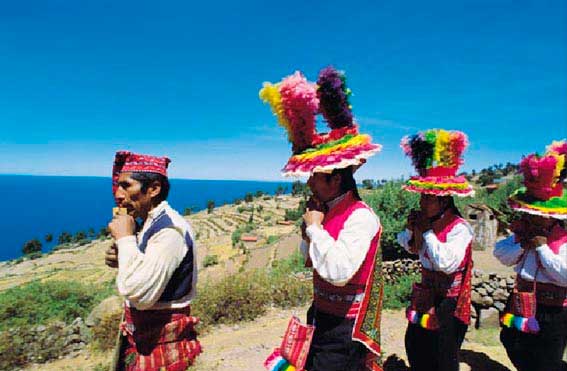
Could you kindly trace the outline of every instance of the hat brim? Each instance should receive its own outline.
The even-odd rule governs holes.
[[[338,140],[320,145],[315,148],[309,149],[299,154],[292,156],[282,170],[283,175],[289,177],[295,177],[308,176],[318,172],[329,173],[336,169],[340,169],[352,166],[358,166],[364,164],[366,160],[381,150],[380,144],[373,144],[369,135],[363,134],[357,135],[348,135]]]
[[[527,194],[527,189],[523,187],[513,193],[510,197],[508,201],[509,204],[512,209],[530,214],[553,218],[563,220],[567,220],[567,193],[564,189],[561,197],[553,197],[546,201],[538,200]]]
[[[403,187],[404,190],[411,192],[423,194],[429,194],[437,196],[453,196],[466,197],[473,196],[475,192],[473,188],[463,176],[451,177],[435,177],[437,176],[423,177],[416,176],[410,178]]]

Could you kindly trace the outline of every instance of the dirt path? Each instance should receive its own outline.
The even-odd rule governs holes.
[[[286,310],[272,309],[264,316],[253,322],[243,323],[236,325],[217,327],[201,339],[204,350],[195,367],[195,371],[217,371],[229,369],[236,371],[263,370],[262,363],[273,347],[278,345],[291,315],[296,315],[303,320],[307,307]],[[467,335],[461,354],[462,359],[461,370],[485,371],[504,371],[512,369],[503,348],[498,343],[481,344],[475,339],[484,337],[493,338],[493,333],[481,334],[475,334],[476,330],[471,330]],[[404,344],[404,334],[407,323],[403,311],[399,310],[395,311],[387,310],[383,312],[382,333],[382,340],[386,363],[386,370],[408,370],[407,365]]]

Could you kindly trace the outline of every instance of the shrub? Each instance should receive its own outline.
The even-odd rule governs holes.
[[[0,294],[0,331],[12,327],[21,327],[30,324],[45,324],[53,320],[59,320],[69,323],[77,317],[85,318],[94,306],[104,298],[111,295],[114,290],[114,284],[110,282],[100,287],[100,285],[93,286],[71,281],[32,281],[31,283],[8,289]]]
[[[395,283],[391,284],[385,284],[384,289],[384,298],[383,305],[384,309],[399,309],[407,307],[409,303],[411,295],[411,291],[413,283],[418,281],[420,275],[407,275],[399,278]]]
[[[25,256],[27,256],[29,260],[34,260],[39,258],[43,255],[41,251],[37,251],[29,254]]]
[[[67,232],[63,232],[59,235],[58,239],[58,243],[60,244],[71,243],[72,241],[72,235]]]
[[[203,261],[203,267],[206,267],[216,265],[220,262],[219,261],[218,255],[206,255]]]
[[[247,204],[248,203],[253,201],[253,197],[252,193],[249,192],[245,194],[244,200]]]
[[[0,332],[0,364],[0,370],[9,370],[18,369],[30,362],[43,362],[61,357],[67,335],[64,329],[64,324],[59,323],[50,323],[43,331],[37,331],[37,328],[29,324],[15,328],[11,328]]]
[[[208,200],[207,203],[207,211],[209,214],[212,213],[213,210],[215,206],[215,202],[212,200]]]
[[[74,243],[75,242],[78,242],[82,240],[86,239],[87,236],[85,232],[83,231],[78,231],[73,238]]]
[[[402,190],[402,181],[391,181],[384,184],[380,189],[370,192],[363,196],[364,200],[376,213],[379,216],[382,227],[381,246],[384,260],[390,260],[407,257],[408,255],[402,247],[397,242],[396,235],[405,228],[407,217],[410,211],[419,207],[419,195]]]
[[[269,236],[268,236],[267,240],[267,244],[271,244],[276,242],[278,241],[280,237],[275,235],[271,235]]]
[[[25,256],[26,255],[34,253],[41,252],[42,245],[40,241],[37,239],[33,239],[28,241],[27,241],[22,248],[22,252]]]
[[[255,225],[252,223],[247,223],[247,224],[243,226],[236,229],[231,235],[232,247],[236,246],[240,240],[243,233],[248,233],[255,229]]]
[[[93,343],[94,347],[99,350],[104,351],[110,350],[115,346],[116,342],[117,333],[122,316],[122,312],[115,312],[102,317],[99,323],[91,328]]]
[[[270,302],[267,278],[266,274],[260,271],[238,273],[224,278],[217,283],[205,283],[203,287],[199,290],[207,295],[198,295],[193,304],[193,308],[196,316],[201,318],[202,323],[209,325],[236,322],[244,320],[253,320],[266,311],[266,303]]]
[[[306,202],[303,200],[301,200],[296,210],[286,209],[285,212],[284,219],[287,220],[292,221],[296,221],[300,219],[302,217],[306,210]]]
[[[373,180],[369,179],[364,179],[362,182],[363,187],[368,190],[372,190],[374,188],[374,184],[375,184]]]

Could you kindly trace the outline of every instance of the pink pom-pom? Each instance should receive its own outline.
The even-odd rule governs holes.
[[[294,153],[298,153],[312,146],[313,141],[315,134],[315,114],[318,110],[319,100],[317,96],[317,92],[316,85],[307,81],[305,77],[298,71],[282,80],[280,91],[283,109],[286,116],[291,127],[293,148]]]
[[[411,152],[412,154],[410,143],[409,144],[410,137],[408,136],[404,136],[401,141],[400,144],[400,146],[406,155],[407,156],[411,157]]]

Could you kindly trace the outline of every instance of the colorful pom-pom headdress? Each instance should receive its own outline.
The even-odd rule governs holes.
[[[270,104],[279,124],[287,130],[289,140],[292,144],[293,154],[281,172],[286,176],[309,176],[316,172],[324,172],[329,173],[336,169],[361,165],[370,157],[381,150],[381,145],[373,144],[369,135],[359,133],[358,127],[353,118],[349,101],[351,91],[346,87],[344,74],[331,67],[326,67],[320,73],[316,84],[308,81],[300,72],[296,72],[292,75],[286,77],[280,82],[275,84],[265,83],[259,94],[263,101]],[[331,130],[327,133],[316,133],[316,116],[321,113]]]
[[[401,146],[406,155],[410,158],[419,175],[410,178],[403,188],[412,192],[429,194],[440,196],[456,195],[461,196],[470,196],[474,194],[474,190],[464,176],[457,176],[458,169],[463,162],[462,155],[468,144],[467,136],[459,131],[448,131],[441,129],[432,129],[414,135],[404,137],[401,142]]]
[[[523,175],[523,180],[524,186],[516,191],[510,196],[509,201],[510,206],[514,209],[531,214],[552,217],[558,219],[567,219],[567,192],[565,191],[563,183],[567,177],[567,141],[554,142],[548,146],[546,153],[542,156],[535,154],[524,157],[520,163],[520,171]]]

